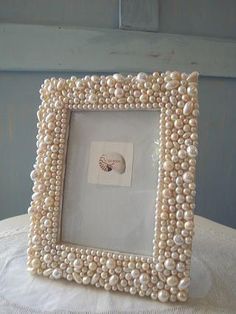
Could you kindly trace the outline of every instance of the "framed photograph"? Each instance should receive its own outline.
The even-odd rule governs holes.
[[[194,72],[190,74],[168,71],[164,73],[156,72],[152,74],[139,73],[135,76],[117,74],[106,76],[86,76],[82,78],[72,77],[68,79],[56,78],[46,79],[40,90],[42,103],[39,108],[38,115],[37,156],[31,177],[34,182],[32,200],[29,208],[30,224],[27,267],[32,274],[42,275],[51,279],[64,279],[81,284],[101,287],[108,291],[120,291],[165,302],[186,301],[190,282],[191,249],[193,233],[193,213],[195,206],[195,172],[198,141],[197,128],[197,119],[199,112],[197,95],[198,73]]]

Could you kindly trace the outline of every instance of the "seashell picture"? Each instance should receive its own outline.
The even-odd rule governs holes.
[[[102,170],[106,172],[114,171],[120,174],[122,174],[125,172],[126,166],[125,160],[123,156],[120,154],[116,152],[109,152],[111,153],[102,154],[100,158],[99,159],[99,165]]]
[[[91,142],[88,172],[88,183],[95,184],[99,184],[117,186],[130,186],[131,184],[132,171],[133,157],[133,143],[111,142]]]

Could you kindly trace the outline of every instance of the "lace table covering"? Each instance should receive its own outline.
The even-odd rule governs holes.
[[[80,286],[75,283],[62,280],[54,281],[44,278],[30,275],[26,270],[26,258],[28,223],[27,214],[4,220],[0,222],[0,313],[6,314],[37,313],[102,313],[106,314],[117,313],[202,313],[236,313],[236,230],[224,226],[198,216],[195,217],[195,234],[193,246],[190,298],[186,304],[163,304],[147,299],[116,293],[109,293],[101,289]]]

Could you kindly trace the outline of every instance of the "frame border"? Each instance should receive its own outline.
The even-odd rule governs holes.
[[[149,296],[153,299],[165,302],[186,301],[188,296],[188,289],[190,282],[190,270],[193,229],[193,211],[195,207],[195,172],[198,141],[197,128],[197,119],[199,112],[199,108],[197,96],[198,73],[194,72],[190,74],[168,71],[164,73],[156,72],[150,75],[140,72],[137,76],[116,74],[107,76],[99,76],[95,75],[78,78],[73,76],[69,79],[56,78],[46,79],[40,90],[42,103],[39,108],[38,115],[37,156],[31,178],[34,182],[32,200],[28,211],[30,216],[30,224],[27,268],[32,273],[55,279],[63,278],[85,285],[91,284],[98,288],[102,287],[106,290],[127,292],[133,295],[137,294],[142,297]],[[72,110],[81,111],[160,110],[160,134],[158,184],[155,211],[155,224],[152,257],[113,252],[107,250],[87,248],[61,243],[58,237],[60,228],[64,178],[66,158],[69,117]]]

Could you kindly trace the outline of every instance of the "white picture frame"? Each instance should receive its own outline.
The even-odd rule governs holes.
[[[32,199],[29,209],[29,213],[31,221],[29,235],[28,261],[27,262],[28,270],[32,273],[55,279],[63,278],[81,284],[104,288],[106,290],[126,292],[132,295],[146,296],[161,302],[187,301],[190,280],[190,270],[193,229],[193,213],[195,206],[195,179],[197,148],[198,144],[197,123],[199,108],[197,95],[198,73],[194,72],[190,74],[168,71],[164,73],[156,72],[150,75],[141,72],[135,76],[117,74],[105,76],[92,75],[81,78],[72,77],[68,79],[56,78],[46,79],[40,91],[42,101],[38,113],[37,157],[31,177],[34,182]],[[61,227],[63,207],[64,186],[67,164],[66,159],[71,117],[71,112],[112,112],[114,116],[118,112],[160,112],[158,176],[153,227],[153,244],[152,255],[136,254],[114,250],[61,242]]]

